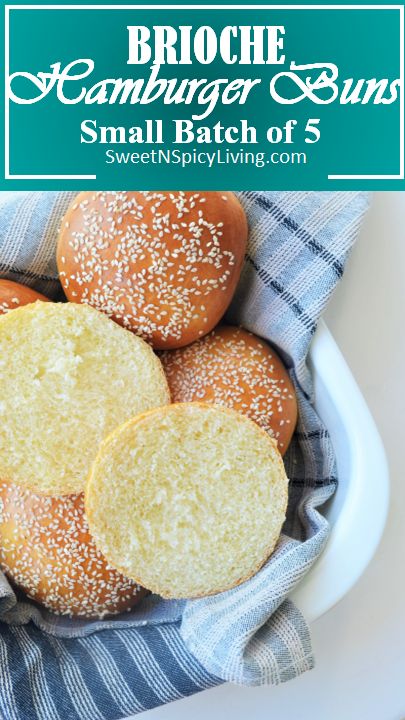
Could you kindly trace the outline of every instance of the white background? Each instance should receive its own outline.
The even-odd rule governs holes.
[[[312,636],[317,663],[314,670],[283,686],[251,689],[225,685],[142,714],[142,720],[220,720],[227,717],[239,720],[405,720],[405,193],[376,193],[360,238],[350,260],[346,273],[327,310],[325,320],[344,354],[374,416],[385,444],[391,471],[391,506],[385,535],[374,559],[354,589],[334,608],[312,625]]]

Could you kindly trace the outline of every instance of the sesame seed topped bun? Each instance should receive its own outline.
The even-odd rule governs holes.
[[[0,567],[14,584],[26,592],[29,597],[44,605],[48,609],[59,614],[98,618],[116,614],[130,609],[144,597],[146,591],[110,567],[91,537],[84,512],[83,495],[74,495],[59,497],[38,496],[30,491],[12,484],[3,482],[0,486]]]
[[[230,302],[240,275],[247,239],[247,222],[243,209],[235,195],[228,192],[81,192],[67,211],[61,226],[57,255],[60,278],[68,300],[89,304],[104,312],[117,322],[144,338],[156,348],[177,348],[188,344],[209,332],[220,320]]]
[[[0,314],[5,314],[11,310],[27,304],[35,302],[36,300],[49,301],[46,297],[32,289],[24,285],[8,280],[0,279]]]
[[[172,351],[165,351],[160,355],[171,392],[173,402],[204,401],[226,406],[245,414],[274,437],[282,454],[286,452],[295,428],[297,417],[297,403],[293,386],[287,371],[278,355],[264,341],[240,327],[220,326],[206,336],[187,347]]]

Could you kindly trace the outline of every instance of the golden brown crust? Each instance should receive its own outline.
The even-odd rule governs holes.
[[[38,300],[49,302],[49,299],[29,287],[20,284],[9,280],[0,279],[0,314],[4,314],[21,306],[32,303]]]
[[[278,355],[264,341],[242,328],[222,325],[218,327],[208,335],[185,348],[164,352],[160,354],[171,392],[173,402],[191,402],[200,400],[226,406],[245,414],[273,436],[276,440],[281,454],[285,453],[291,440],[297,422],[297,403],[294,388],[287,371]]]
[[[136,426],[156,415],[167,414],[171,412],[183,412],[184,403],[173,403],[172,405],[147,411],[128,421],[122,426],[111,433],[101,444],[96,458],[91,469],[85,491],[85,511],[92,534],[99,547],[103,547],[103,543],[100,538],[89,498],[91,493],[97,467],[111,443],[118,439],[123,430]],[[229,584],[225,584],[210,591],[191,595],[180,595],[172,592],[167,588],[161,586],[153,587],[152,591],[167,599],[179,599],[183,598],[192,599],[214,595],[232,589],[253,577],[267,561],[276,547],[279,538],[278,534],[266,548],[261,559],[250,572]],[[288,500],[288,483],[283,462],[275,440],[262,428],[256,424],[257,431],[265,440],[271,450],[272,459],[278,467],[279,478],[285,478],[286,482],[282,513],[284,520],[286,515]],[[217,406],[217,410],[234,417],[239,418],[233,409],[222,406]],[[212,409],[212,405],[203,401],[189,403],[189,406]],[[113,565],[119,572],[129,574],[115,559]],[[143,581],[139,576],[131,572],[130,577],[140,585]],[[103,548],[107,555],[107,549]],[[114,512],[113,507],[110,512]]]
[[[76,198],[63,219],[58,243],[57,260],[62,285],[69,300],[91,304],[148,341],[156,348],[174,348],[186,345],[209,332],[220,320],[230,302],[240,275],[247,241],[247,220],[237,197],[228,192],[177,192],[83,192]]]
[[[0,487],[0,566],[7,576],[30,597],[55,613],[92,618],[98,618],[116,614],[129,610],[145,596],[145,590],[110,567],[106,560],[98,550],[89,532],[84,512],[83,496],[43,497],[10,483],[1,482]]]

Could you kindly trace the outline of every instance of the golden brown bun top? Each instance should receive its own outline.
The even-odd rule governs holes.
[[[91,304],[148,341],[156,348],[173,348],[186,345],[210,331],[218,322],[229,305],[240,275],[247,239],[247,222],[243,209],[235,195],[228,192],[135,192],[83,192],[74,201],[66,214],[61,227],[57,256],[60,279],[69,300]]]
[[[84,512],[83,495],[75,495],[60,497],[44,497],[12,484],[2,482],[0,486],[0,565],[7,575],[31,597],[56,613],[96,617],[118,613],[130,608],[144,596],[145,591],[110,567],[97,548],[89,532]]]
[[[21,306],[35,302],[36,300],[49,301],[45,296],[28,287],[12,281],[3,279],[0,279],[0,314],[4,314],[10,310],[15,309]]]
[[[280,452],[284,454],[290,442],[297,421],[297,404],[294,388],[287,371],[277,353],[261,339],[240,327],[226,326],[219,326],[207,336],[185,348],[164,352],[160,355],[169,385],[173,402],[188,402],[200,400],[226,406],[245,414],[273,436],[277,441]]]

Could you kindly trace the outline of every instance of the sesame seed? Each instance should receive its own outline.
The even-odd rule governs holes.
[[[161,357],[169,384],[173,402],[189,402],[201,400],[232,408],[245,414],[275,438],[280,437],[281,431],[283,441],[290,438],[293,428],[289,415],[295,416],[296,401],[288,375],[280,360],[270,348],[252,334],[241,328],[224,326],[218,328],[199,340],[186,347],[171,351],[161,352]],[[287,386],[288,394],[283,391]]]
[[[66,264],[71,272],[69,276],[61,273],[61,281],[68,296],[90,304],[132,329],[149,342],[157,338],[180,340],[189,329],[207,324],[206,307],[202,299],[227,291],[236,259],[227,242],[222,240],[226,215],[214,223],[208,218],[209,205],[199,193],[174,192],[164,193],[147,191],[131,192],[94,192],[73,207],[69,227],[62,236],[64,253],[62,264]],[[207,278],[204,295],[201,294],[199,278]]]
[[[63,615],[79,615],[89,617],[102,617],[115,614],[133,606],[143,595],[139,586],[109,566],[90,535],[84,512],[83,495],[72,495],[55,498],[36,496],[28,490],[2,482],[0,486],[1,503],[0,526],[0,566],[7,576],[24,589],[29,597],[39,602],[49,609]],[[92,566],[100,569],[92,572]],[[14,528],[14,532],[10,533],[10,527]]]

